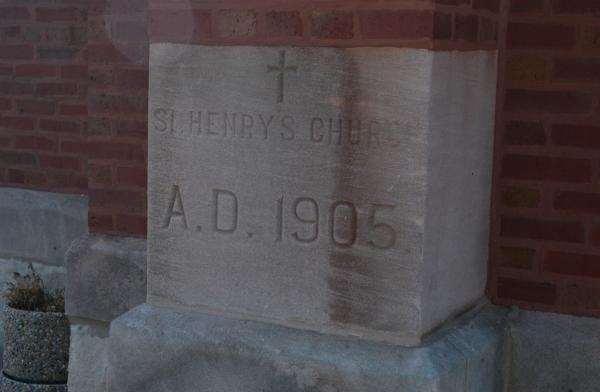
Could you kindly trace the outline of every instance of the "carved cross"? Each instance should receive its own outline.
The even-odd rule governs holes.
[[[278,72],[278,103],[284,103],[285,74],[287,72],[297,72],[297,66],[286,66],[286,51],[282,49],[279,53],[279,63],[276,65],[268,65],[268,72]]]

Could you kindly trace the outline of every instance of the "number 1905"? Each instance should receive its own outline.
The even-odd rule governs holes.
[[[325,208],[320,207],[316,200],[308,197],[300,197],[287,204],[283,196],[277,200],[276,227],[277,242],[283,241],[286,235],[301,243],[311,243],[317,241],[321,235],[327,235],[332,244],[341,248],[353,247],[358,241],[359,229],[359,214],[355,205],[347,201],[336,201]],[[377,249],[389,249],[395,247],[397,236],[396,230],[390,224],[381,222],[383,215],[391,213],[397,206],[385,204],[371,204],[365,222],[360,226],[366,235],[366,246]],[[288,214],[286,208],[290,209]],[[325,226],[322,222],[327,222]]]

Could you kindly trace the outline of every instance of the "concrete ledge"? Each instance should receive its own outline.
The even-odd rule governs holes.
[[[144,302],[146,297],[146,240],[142,239],[99,235],[86,235],[73,243],[66,256],[67,267],[66,312],[69,316],[108,322],[135,306]]]
[[[526,312],[517,310],[511,314],[509,348],[510,357],[509,392],[531,392],[535,391],[552,392],[594,392],[600,390],[600,319],[596,319],[537,312]]]
[[[88,206],[87,197],[80,195],[64,194],[9,188],[0,188],[0,257],[7,259],[15,258],[27,261],[35,261],[50,265],[64,265],[64,255],[71,242],[87,232],[87,220]]]
[[[229,392],[234,391],[257,392],[363,392],[367,391],[388,392],[435,392],[490,392],[500,390],[502,377],[502,346],[505,323],[503,311],[491,306],[485,307],[470,320],[446,331],[441,338],[422,347],[410,348],[327,335],[256,322],[234,320],[198,313],[176,311],[149,305],[140,305],[111,323],[107,380],[109,391],[146,392],[193,391]]]
[[[102,322],[95,322],[88,320],[71,318],[71,343],[69,357],[69,370],[68,389],[72,392],[106,392],[106,376],[109,324]]]
[[[3,374],[0,374],[0,391],[5,392],[67,392],[67,385],[63,384],[36,384],[24,383],[20,382],[10,379]]]

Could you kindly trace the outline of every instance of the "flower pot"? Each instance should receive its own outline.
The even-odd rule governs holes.
[[[70,328],[67,316],[61,313],[26,311],[12,308],[6,305],[4,317],[5,344],[3,361],[4,365],[3,371],[8,377],[22,382],[48,384],[65,384],[67,380]]]

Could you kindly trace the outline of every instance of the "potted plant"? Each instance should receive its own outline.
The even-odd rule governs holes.
[[[7,301],[4,324],[5,340],[3,363],[3,372],[6,378],[16,382],[32,384],[66,384],[67,380],[70,328],[68,319],[64,312],[64,290],[47,290],[40,276],[30,263],[28,274],[23,276],[18,273],[14,273],[14,282],[8,283],[8,288],[5,294]]]

